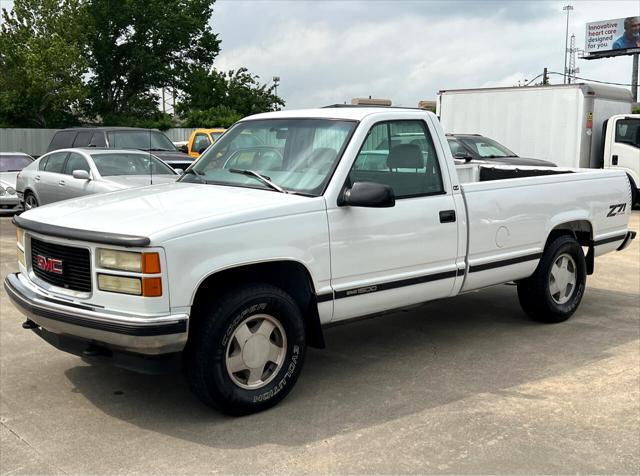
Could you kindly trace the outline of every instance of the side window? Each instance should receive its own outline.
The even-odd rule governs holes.
[[[624,143],[636,147],[640,147],[640,119],[621,119],[616,122],[615,139],[615,143]]]
[[[41,158],[39,161],[38,166],[38,170],[40,171],[44,171],[45,169],[48,158],[48,155],[47,157]]]
[[[392,188],[397,199],[444,193],[440,168],[432,139],[423,121],[394,121],[376,124],[370,131],[356,159],[349,175],[350,183],[361,181],[375,182],[388,185]]]
[[[78,133],[73,143],[73,147],[87,147],[89,144],[90,140],[92,136],[92,132],[88,131],[83,131]]]
[[[48,156],[48,159],[44,168],[44,171],[48,172],[57,173],[62,173],[64,166],[68,153],[66,152],[59,153],[55,153]]]
[[[89,144],[90,147],[106,147],[106,142],[105,137],[103,132],[95,132],[93,134]]]
[[[74,170],[84,170],[90,173],[90,168],[85,158],[79,154],[75,153],[70,153],[65,167],[64,173],[71,176]]]
[[[211,142],[210,143],[209,137],[205,134],[203,134],[199,133],[201,134],[196,134],[195,138],[194,138],[192,150],[195,152],[199,152],[202,148],[205,148],[209,146]]]
[[[52,151],[64,148],[72,147],[72,145],[77,132],[73,130],[71,131],[60,131],[55,134],[47,150]]]

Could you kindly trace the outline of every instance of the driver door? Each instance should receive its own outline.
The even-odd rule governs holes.
[[[336,206],[328,210],[331,247],[332,286],[334,290],[334,321],[380,312],[450,295],[457,276],[461,274],[457,267],[458,233],[454,200],[451,190],[445,189],[439,161],[427,124],[423,120],[384,121],[373,126],[351,168],[347,186],[357,182],[373,182],[387,184],[393,189],[396,200],[395,206],[388,208],[373,208],[349,206]],[[378,144],[387,144],[384,149]]]

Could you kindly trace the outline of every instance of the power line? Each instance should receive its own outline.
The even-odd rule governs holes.
[[[570,78],[576,79],[589,82],[612,85],[632,87],[632,84],[603,81],[580,77],[571,74]],[[544,75],[544,74],[540,74],[527,82],[525,86],[529,85],[534,81]],[[562,73],[550,71],[547,73],[557,75],[566,76]]]
[[[572,75],[571,78],[577,79],[594,83],[605,84],[623,86],[631,87],[632,85],[633,84],[622,83],[603,81],[580,77]],[[563,73],[553,72],[549,72],[549,74],[563,75],[561,74]]]

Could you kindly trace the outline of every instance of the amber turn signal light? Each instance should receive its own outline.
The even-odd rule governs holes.
[[[152,278],[143,278],[142,281],[143,292],[143,296],[148,297],[157,297],[162,296],[162,285],[161,278],[157,277]]]
[[[156,274],[160,273],[160,261],[158,253],[142,253],[142,272],[146,274]]]

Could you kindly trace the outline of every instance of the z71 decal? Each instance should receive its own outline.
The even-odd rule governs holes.
[[[624,214],[626,209],[626,203],[621,203],[623,204],[619,204],[611,205],[609,206],[610,210],[608,214],[607,213],[607,217],[613,217],[622,214]]]

